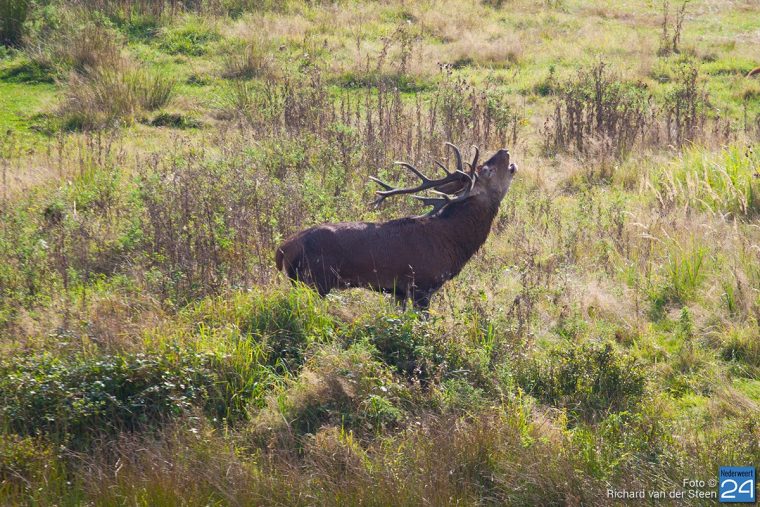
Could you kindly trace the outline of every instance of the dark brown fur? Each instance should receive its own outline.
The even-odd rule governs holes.
[[[288,277],[305,283],[324,295],[336,288],[362,287],[393,294],[402,305],[410,297],[417,308],[427,309],[431,297],[445,282],[458,274],[465,264],[486,240],[502,197],[487,189],[462,201],[449,204],[432,216],[402,218],[382,223],[354,222],[320,225],[300,232],[289,238],[276,251],[277,270],[285,270]]]
[[[757,67],[749,72],[747,75],[748,78],[760,73],[760,67]]]

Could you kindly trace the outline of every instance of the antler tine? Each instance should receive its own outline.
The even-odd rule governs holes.
[[[412,197],[422,202],[424,206],[430,206],[433,208],[425,216],[431,216],[435,214],[452,201],[452,199],[447,196],[445,197],[433,198],[421,196],[414,195]]]
[[[406,162],[400,161],[395,161],[393,165],[398,165],[406,168],[411,171],[424,182],[432,181],[428,179],[428,178],[412,165]]]
[[[452,174],[451,173],[447,167],[439,161],[437,160],[436,159],[435,164],[439,167],[448,175]]]
[[[369,179],[373,181],[381,186],[387,190],[391,190],[394,188],[390,184],[386,183],[379,179],[373,176],[369,176]]]
[[[463,163],[461,153],[458,147],[453,144],[449,142],[446,142],[445,145],[453,149],[455,155],[457,166],[457,171],[464,172]]]

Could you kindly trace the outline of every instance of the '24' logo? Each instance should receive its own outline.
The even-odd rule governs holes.
[[[755,467],[720,467],[719,472],[719,498],[720,502],[755,502]]]

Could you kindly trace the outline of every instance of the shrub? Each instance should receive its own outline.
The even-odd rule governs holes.
[[[415,319],[392,316],[381,316],[362,327],[359,331],[376,349],[381,360],[409,379],[415,379],[430,380],[436,365],[442,362],[442,356],[431,357],[431,351],[427,345],[428,330]]]
[[[670,4],[669,0],[663,0],[662,31],[660,39],[660,44],[657,52],[658,56],[666,56],[672,53],[680,53],[679,46],[683,28],[683,24],[686,17],[686,8],[690,0],[684,0],[679,8],[675,8],[674,17],[671,22]]]
[[[674,145],[681,148],[689,144],[712,139],[718,142],[725,142],[731,139],[730,122],[722,121],[719,116],[711,120],[708,116],[711,107],[703,80],[696,65],[687,60],[675,62],[664,71],[674,74],[674,82],[663,98],[656,98],[647,86],[639,82],[627,82],[610,73],[605,62],[601,61],[588,69],[581,69],[576,78],[563,84],[553,100],[554,111],[545,122],[543,131],[545,151],[552,154],[563,151],[586,155],[624,157],[636,148],[651,145],[666,147]]]
[[[163,355],[151,357],[140,354],[94,358],[79,357],[62,360],[46,355],[7,359],[0,366],[0,418],[6,427],[23,435],[35,435],[46,434],[61,441],[70,441],[74,446],[85,444],[101,433],[135,429],[161,423],[167,418],[181,414],[207,393],[214,380],[205,358],[185,352],[174,357]]]
[[[707,120],[707,112],[710,105],[706,89],[698,67],[692,62],[687,61],[677,67],[675,85],[666,96],[664,106],[666,117],[667,140],[669,144],[674,144],[679,147],[704,139]],[[720,129],[719,122],[715,129]]]
[[[366,173],[356,171],[355,167],[387,167],[402,152],[412,161],[421,161],[432,164],[432,158],[442,155],[443,139],[458,143],[476,139],[480,145],[503,146],[509,138],[514,143],[517,139],[519,127],[523,122],[506,100],[506,95],[491,88],[478,91],[464,79],[457,79],[446,73],[430,101],[431,107],[426,107],[421,98],[413,102],[405,99],[402,94],[404,89],[400,82],[371,79],[350,85],[366,87],[362,92],[342,94],[337,100],[332,96],[328,78],[319,66],[311,64],[285,74],[284,79],[268,82],[234,80],[226,87],[220,114],[225,118],[237,117],[261,134],[281,141],[285,136],[303,141],[298,146],[313,152],[315,147],[327,147],[339,154],[341,175],[367,177]],[[325,157],[327,162],[336,163],[336,157]],[[338,79],[339,84],[350,84]]]
[[[123,123],[130,123],[138,111],[137,99],[134,94],[134,90],[125,79],[125,74],[119,68],[103,68],[94,69],[86,75],[72,73],[69,78],[64,100],[59,110],[62,118],[62,127],[67,130],[91,130],[116,127]]]
[[[466,358],[462,357],[463,351],[458,348],[456,344],[438,335],[435,327],[429,323],[421,320],[413,313],[400,315],[386,314],[372,317],[352,330],[350,340],[365,341],[373,346],[377,357],[409,381],[427,384],[446,375],[448,370],[462,369],[470,373],[471,369]]]
[[[585,475],[606,481],[619,481],[642,480],[638,476],[627,477],[625,473],[635,468],[669,460],[668,452],[672,452],[672,420],[667,412],[667,405],[655,398],[645,400],[650,406],[642,405],[640,410],[608,414],[594,426],[582,425],[573,429],[570,433],[573,449]],[[659,477],[647,476],[646,481],[653,486],[660,483],[667,484],[670,480],[666,474]],[[670,474],[675,475],[675,470],[669,469]]]
[[[575,80],[571,80],[563,84],[554,101],[554,114],[547,119],[544,129],[545,149],[550,152],[565,151],[573,151],[580,154],[588,154],[600,149],[603,155],[608,153],[620,157],[630,152],[636,144],[643,140],[651,126],[653,113],[652,106],[652,99],[645,87],[639,84],[627,83],[608,71],[608,63],[600,61],[590,68],[580,70]]]
[[[518,381],[525,390],[547,404],[566,409],[574,420],[596,421],[603,417],[608,413],[626,410],[636,405],[644,392],[645,379],[642,369],[633,358],[619,354],[609,342],[602,345],[588,342],[581,345],[567,343],[563,347],[554,349],[544,359],[537,359],[522,370],[518,376]]]
[[[48,468],[55,460],[55,455],[52,446],[40,438],[26,437],[5,433],[0,433],[0,493],[9,486],[16,486],[22,488],[26,485],[45,481],[47,475],[53,471]]]
[[[33,4],[31,0],[10,0],[0,3],[0,43],[13,46],[18,45],[21,41],[23,33],[23,26]]]
[[[200,159],[197,153],[174,153],[173,156],[142,170],[137,183],[141,203],[146,211],[141,225],[149,242],[144,261],[148,264],[148,286],[164,298],[181,303],[216,292],[225,285],[237,287],[267,280],[272,276],[271,255],[275,247],[275,235],[290,223],[292,207],[299,205],[299,195],[285,195],[282,184],[278,184],[242,155],[221,160],[212,158]]]
[[[295,371],[302,365],[306,349],[314,342],[326,341],[329,336],[333,334],[337,325],[327,313],[323,301],[311,290],[305,287],[267,294],[260,291],[243,292],[205,299],[189,308],[182,317],[203,326],[204,330],[226,329],[232,326],[247,340],[252,340],[261,345],[265,351],[267,364],[286,370]]]
[[[150,125],[156,127],[165,127],[179,129],[190,129],[199,128],[203,125],[199,120],[180,113],[176,113],[163,111],[148,121]]]
[[[10,82],[27,83],[53,83],[55,80],[55,71],[50,67],[33,60],[22,57],[16,59],[11,63],[0,68],[0,79]]]
[[[455,412],[474,413],[482,409],[486,406],[486,400],[483,390],[473,386],[468,382],[462,379],[450,379],[442,383],[441,388],[441,400],[445,408]]]
[[[224,421],[229,424],[248,419],[252,409],[263,407],[266,397],[276,385],[283,380],[268,363],[270,357],[265,346],[251,337],[243,337],[232,333],[232,336],[214,336],[215,339],[226,339],[232,342],[224,347],[225,354],[217,353],[210,358],[208,365],[214,372],[215,381],[208,389],[208,394],[204,403],[204,409],[218,421]],[[217,349],[223,349],[217,344]]]
[[[344,351],[329,347],[318,350],[307,362],[297,379],[291,381],[283,391],[271,397],[267,407],[252,420],[253,435],[258,439],[274,438],[279,440],[297,437],[307,433],[315,433],[321,426],[335,426],[351,428],[361,433],[376,431],[387,426],[392,426],[401,420],[403,413],[398,406],[405,391],[394,380],[384,365],[373,358],[368,350],[360,345],[355,345]]]
[[[174,93],[176,82],[174,79],[159,71],[148,71],[143,69],[137,71],[133,70],[127,74],[126,79],[131,82],[140,109],[147,111],[153,111],[161,108],[168,104]]]

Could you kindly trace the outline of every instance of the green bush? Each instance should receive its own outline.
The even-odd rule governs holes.
[[[0,79],[8,82],[21,83],[53,83],[55,80],[55,72],[51,67],[34,60],[23,57],[17,58],[0,68]]]
[[[579,463],[586,475],[607,481],[613,480],[634,467],[669,460],[668,452],[672,452],[672,421],[667,413],[656,412],[667,407],[655,399],[646,399],[651,406],[642,406],[641,410],[608,414],[595,425],[581,425],[573,429],[570,436]],[[653,487],[661,481],[666,484],[669,480],[667,476],[651,478]],[[674,466],[672,476],[679,477]]]
[[[455,412],[474,413],[486,407],[487,399],[483,390],[479,388],[475,387],[464,379],[449,379],[442,383],[441,388],[441,400],[444,407]]]
[[[0,3],[0,43],[7,45],[18,45],[21,41],[23,33],[23,27],[32,6],[32,0],[6,0]]]
[[[141,354],[95,358],[84,357],[61,359],[46,355],[6,359],[0,366],[0,419],[6,427],[22,435],[34,435],[47,434],[52,438],[78,445],[85,444],[100,434],[125,430],[132,430],[161,423],[167,418],[181,414],[206,395],[215,380],[205,357],[186,352],[175,357],[164,355],[153,357]]]
[[[361,326],[355,331],[357,339],[365,339],[374,346],[380,359],[410,380],[430,381],[445,360],[444,351],[433,345],[431,337],[431,328],[412,314],[402,316],[386,315],[374,318],[369,322]]]
[[[24,484],[43,480],[49,471],[49,466],[55,459],[55,454],[50,444],[38,438],[26,437],[10,434],[0,433],[0,491],[5,485],[17,483]]]
[[[271,50],[262,39],[253,39],[245,45],[242,41],[230,43],[223,50],[222,58],[223,66],[222,77],[229,79],[250,79],[258,77],[267,77],[272,78],[275,70],[274,59],[272,55]]]
[[[185,312],[185,318],[202,326],[203,332],[207,329],[226,329],[233,326],[241,336],[261,344],[266,353],[266,362],[282,371],[298,369],[303,362],[306,349],[312,342],[323,341],[333,334],[337,324],[327,312],[322,300],[312,291],[304,286],[290,290],[266,294],[260,291],[240,292],[222,297],[207,298],[194,305]]]
[[[551,350],[547,356],[530,362],[518,375],[518,381],[524,389],[544,403],[567,410],[574,420],[596,421],[608,413],[626,410],[636,405],[644,392],[645,378],[642,369],[633,358],[620,354],[609,342],[602,345],[588,342],[581,345],[573,344],[566,344],[562,347]]]
[[[186,129],[192,129],[199,128],[203,125],[199,120],[180,113],[174,113],[163,111],[148,121],[151,126],[158,127],[165,127],[183,130]]]
[[[347,341],[352,342],[365,342],[372,345],[376,357],[410,382],[427,386],[450,379],[459,379],[479,390],[499,389],[498,385],[506,380],[509,375],[507,366],[495,363],[495,356],[481,347],[465,340],[457,340],[448,335],[445,328],[438,327],[438,323],[421,319],[417,313],[408,312],[403,314],[385,313],[370,316],[358,322],[347,334]],[[468,332],[466,328],[457,330],[463,333]],[[483,329],[478,329],[475,333],[481,333]]]
[[[404,412],[399,408],[403,398],[408,396],[404,388],[397,383],[384,364],[372,358],[370,350],[358,343],[345,350],[329,347],[321,348],[307,362],[297,378],[286,385],[284,389],[270,399],[268,406],[253,419],[253,434],[260,439],[268,437],[283,438],[296,437],[308,433],[314,433],[323,426],[334,426],[350,428],[362,433],[377,431],[400,422]]]

